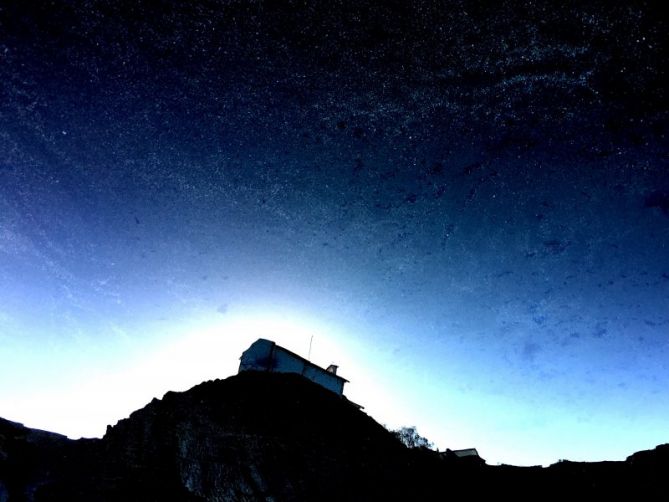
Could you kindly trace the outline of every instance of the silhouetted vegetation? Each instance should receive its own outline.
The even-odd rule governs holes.
[[[408,448],[423,448],[432,449],[435,444],[419,434],[415,426],[404,426],[399,429],[391,431],[396,438]]]

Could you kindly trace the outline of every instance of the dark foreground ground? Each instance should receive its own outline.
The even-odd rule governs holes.
[[[406,448],[387,430],[347,401],[298,376],[247,373],[222,380],[206,382],[180,394],[171,392],[111,427],[102,439],[71,440],[56,434],[31,429],[0,419],[0,501],[45,500],[210,500],[445,500],[457,495],[533,498],[551,495],[568,498],[590,496],[651,495],[668,487],[669,449],[667,445],[632,455],[624,462],[577,463],[564,461],[546,468],[478,465],[458,459],[448,461],[432,450]]]

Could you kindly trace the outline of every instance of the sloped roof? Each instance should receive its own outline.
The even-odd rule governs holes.
[[[265,340],[273,344],[275,348],[279,349],[293,357],[300,360],[310,367],[314,368],[334,377],[344,382],[348,382],[350,381],[334,373],[328,371],[320,366],[317,365],[305,358],[281,346],[270,340],[262,339],[258,340]]]

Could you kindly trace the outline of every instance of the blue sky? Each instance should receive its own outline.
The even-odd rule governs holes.
[[[597,185],[597,176],[563,179],[559,164],[548,165],[546,179],[533,177],[530,186],[491,193],[467,206],[426,197],[410,206],[389,187],[385,195],[394,206],[381,212],[363,198],[336,176],[338,165],[333,161],[317,183],[302,177],[303,187],[293,188],[293,177],[332,152],[287,153],[293,164],[263,180],[274,151],[261,145],[246,153],[251,173],[237,186],[222,167],[218,179],[206,178],[207,169],[148,172],[146,184],[127,189],[111,177],[100,183],[100,172],[83,170],[75,185],[66,186],[49,165],[20,182],[21,169],[5,169],[3,187],[20,187],[23,192],[4,190],[2,350],[1,406],[3,417],[74,436],[103,434],[105,427],[170,389],[185,389],[205,379],[233,375],[240,353],[256,337],[268,337],[305,354],[311,334],[315,337],[314,360],[324,365],[337,361],[350,383],[346,393],[387,426],[415,425],[442,449],[475,446],[490,463],[547,464],[562,458],[581,460],[617,459],[664,441],[666,406],[660,398],[668,380],[666,344],[668,290],[664,249],[669,237],[664,214],[633,203],[608,188],[616,179]],[[181,190],[172,190],[173,177],[183,177]],[[535,223],[537,207],[547,215]],[[582,202],[583,188],[595,195]]]

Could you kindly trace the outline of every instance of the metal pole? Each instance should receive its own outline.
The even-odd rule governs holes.
[[[308,356],[308,360],[310,361],[311,352],[313,339],[313,335],[311,335],[309,347]]]

